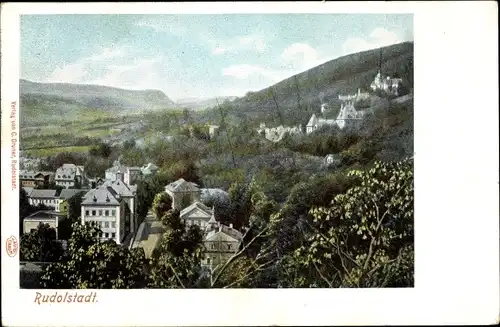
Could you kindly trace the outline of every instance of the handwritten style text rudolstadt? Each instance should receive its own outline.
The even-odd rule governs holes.
[[[17,148],[18,136],[16,131],[17,123],[17,102],[12,100],[11,105],[10,115],[11,133],[11,170],[12,174],[11,179],[11,186],[12,190],[17,190]]]
[[[43,294],[39,292],[36,292],[35,298],[34,302],[40,305],[42,304],[61,303],[97,303],[96,297],[97,293],[95,292],[91,292],[87,294],[83,295],[76,292],[71,292],[65,291],[67,292],[56,292],[52,294]]]

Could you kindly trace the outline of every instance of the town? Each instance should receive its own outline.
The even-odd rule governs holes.
[[[90,176],[85,166],[69,162],[63,163],[54,171],[44,171],[35,169],[43,165],[43,158],[20,158],[19,180],[23,193],[19,211],[26,214],[22,219],[22,232],[27,236],[41,233],[44,227],[53,230],[52,237],[63,253],[71,252],[71,238],[77,225],[86,226],[95,226],[99,231],[97,235],[99,242],[110,242],[130,251],[141,250],[146,260],[156,260],[170,223],[183,230],[178,232],[199,234],[201,252],[196,256],[200,268],[210,280],[218,276],[215,272],[229,262],[248,246],[243,240],[252,229],[247,223],[241,223],[224,215],[225,206],[235,200],[230,194],[233,190],[218,188],[204,188],[192,181],[181,177],[162,186],[162,191],[149,196],[148,203],[141,203],[145,198],[137,186],[158,176],[159,167],[154,163],[146,162],[141,166],[132,166],[121,164],[119,158],[100,176]],[[359,89],[354,95],[339,95],[340,107],[336,118],[327,118],[329,103],[322,103],[318,114],[314,113],[305,126],[287,127],[266,128],[262,122],[256,133],[273,144],[282,141],[286,135],[307,135],[316,133],[326,126],[330,126],[355,132],[361,128],[363,119],[373,114],[373,110],[356,110],[356,104],[368,100],[372,95]],[[380,70],[370,86],[372,92],[379,92],[398,98],[398,88],[402,79],[381,78]],[[33,272],[40,272],[49,265],[57,262],[47,262],[22,254],[21,272],[26,276]],[[339,157],[334,154],[327,154],[322,161],[325,167],[339,166]],[[219,125],[209,124],[207,128],[209,139],[215,139],[219,134]],[[167,222],[174,216],[178,217],[177,223]],[[189,126],[189,134],[192,138],[196,132]],[[27,285],[40,283],[32,280],[23,282]]]
[[[24,289],[124,289],[335,288],[412,287],[414,283],[413,181],[414,133],[414,50],[411,15],[376,15],[359,20],[359,28],[347,28],[358,15],[186,15],[159,15],[21,16],[21,68],[12,140],[16,158],[12,158],[12,192],[19,193],[19,234],[13,232],[10,249],[18,248],[20,287]]]

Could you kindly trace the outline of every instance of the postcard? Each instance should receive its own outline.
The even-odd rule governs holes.
[[[2,4],[2,324],[8,326],[196,326],[484,324],[499,322],[498,195],[498,109],[494,101],[498,101],[498,52],[496,3],[328,2],[203,2],[195,3],[96,3]]]

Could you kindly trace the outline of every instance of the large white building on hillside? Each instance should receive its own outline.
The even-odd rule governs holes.
[[[100,236],[101,240],[113,239],[117,244],[121,244],[129,233],[133,233],[137,230],[136,199],[136,187],[128,185],[123,181],[123,176],[120,171],[114,181],[108,181],[96,188],[91,190],[85,194],[81,207],[81,223],[94,222],[98,224],[102,231]]]
[[[370,86],[373,91],[380,90],[388,94],[398,95],[398,91],[399,87],[402,82],[402,78],[392,78],[389,76],[385,76],[387,77],[383,78],[381,72],[379,71],[374,80],[371,84]]]
[[[326,125],[333,126],[337,126],[341,129],[350,126],[355,125],[361,121],[365,115],[365,111],[357,111],[354,106],[353,102],[347,101],[346,103],[342,103],[339,113],[336,119],[327,119],[323,117],[317,117],[316,114],[313,114],[310,119],[306,126],[306,133],[309,134],[313,132],[319,128]],[[323,105],[321,109],[323,114],[325,110],[325,105]]]

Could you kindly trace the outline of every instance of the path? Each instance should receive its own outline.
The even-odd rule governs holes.
[[[138,229],[131,248],[143,247],[146,258],[150,258],[152,253],[154,249],[157,245],[164,231],[161,221],[157,220],[155,216],[152,211],[149,211],[145,219],[141,224]]]

